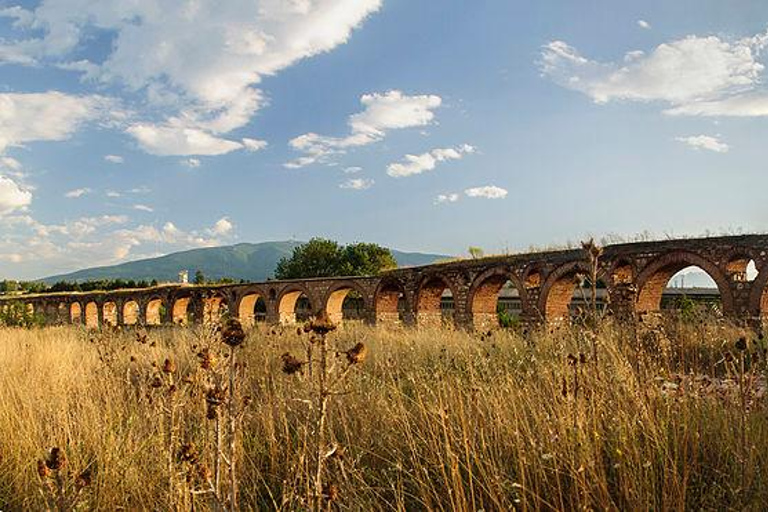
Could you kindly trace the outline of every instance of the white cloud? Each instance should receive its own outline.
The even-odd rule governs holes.
[[[218,236],[222,236],[231,233],[234,227],[233,223],[226,217],[223,217],[216,222],[210,230],[211,234]]]
[[[736,117],[763,117],[768,116],[768,92],[756,91],[711,101],[699,101],[681,105],[665,110],[665,113],[671,115],[683,115],[713,117],[727,116]]]
[[[116,191],[109,190],[111,191],[106,191],[106,196],[110,198],[118,198],[122,196],[122,194]]]
[[[16,40],[0,41],[0,60],[22,63],[52,63],[60,68],[82,73],[86,79],[107,84],[117,84],[146,94],[147,104],[158,111],[151,122],[134,123],[128,133],[136,138],[143,149],[157,155],[216,155],[239,149],[255,149],[250,143],[227,140],[223,135],[248,123],[255,112],[265,104],[262,92],[256,87],[265,76],[273,75],[299,61],[331,50],[349,40],[352,32],[381,7],[381,0],[235,0],[224,2],[212,0],[121,1],[45,0],[33,10],[17,9],[0,14],[17,20],[18,26],[34,28]],[[91,40],[94,29],[112,35],[111,52],[99,63],[79,59],[83,49]]]
[[[22,167],[21,163],[17,160],[11,157],[0,157],[0,166],[7,168],[15,172],[21,171]]]
[[[361,172],[364,168],[357,166],[350,166],[352,167],[347,167],[342,170],[346,174],[353,174]]]
[[[418,155],[405,155],[403,162],[389,164],[387,168],[387,175],[394,177],[405,177],[421,173],[435,169],[438,163],[448,160],[455,160],[460,159],[464,156],[475,152],[475,147],[465,144],[454,148],[440,148]]]
[[[323,162],[333,155],[345,153],[348,149],[368,145],[382,140],[390,130],[427,125],[434,120],[434,110],[441,106],[442,100],[438,95],[421,95],[409,96],[396,89],[383,93],[364,94],[359,101],[365,107],[361,112],[351,115],[348,120],[350,134],[343,137],[325,136],[310,132],[290,140],[290,146],[305,155],[284,164],[286,168],[297,168],[319,162]]]
[[[698,149],[704,149],[715,152],[722,153],[729,152],[730,146],[716,137],[705,135],[678,137],[674,140],[684,143],[693,148]]]
[[[458,201],[460,197],[458,193],[451,193],[447,194],[439,194],[435,200],[435,204],[450,203]]]
[[[32,197],[32,193],[28,190],[26,190],[10,178],[0,175],[0,216],[8,214],[17,210],[23,210],[31,203]]]
[[[268,145],[267,141],[257,139],[249,138],[243,138],[242,143],[245,149],[249,151],[254,152],[259,151],[267,147]]]
[[[79,198],[91,192],[91,189],[86,187],[87,188],[79,188],[71,190],[65,193],[65,197],[70,198]]]
[[[637,25],[641,28],[643,29],[650,30],[652,27],[650,23],[644,20],[641,19],[637,21]]]
[[[192,168],[197,168],[201,166],[201,162],[199,159],[195,158],[189,158],[181,161],[181,164],[187,167]]]
[[[553,41],[543,47],[540,64],[543,74],[562,86],[589,95],[597,104],[616,100],[647,101],[661,101],[672,105],[672,113],[691,113],[688,108],[701,102],[718,102],[726,98],[736,98],[758,86],[764,65],[757,60],[760,52],[766,45],[766,34],[731,42],[714,36],[704,37],[691,36],[660,45],[647,54],[637,51],[627,53],[622,63],[604,63],[585,58],[576,49],[561,41]]]
[[[371,188],[375,183],[373,179],[355,178],[350,178],[345,181],[338,186],[343,189],[361,190],[365,190]]]
[[[104,108],[110,104],[109,100],[98,96],[79,96],[69,95],[54,91],[42,93],[0,93],[0,154],[9,146],[16,146],[35,141],[58,141],[68,139],[82,123],[101,117],[105,113]]]
[[[133,207],[134,210],[142,211],[150,213],[154,212],[154,208],[144,204],[134,204]]]
[[[508,191],[502,188],[491,185],[489,186],[483,186],[466,189],[465,193],[468,197],[494,199],[503,199],[508,195]]]
[[[104,158],[105,161],[116,164],[123,164],[124,162],[124,157],[117,155],[106,155]]]

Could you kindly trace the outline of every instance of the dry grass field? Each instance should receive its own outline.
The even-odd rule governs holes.
[[[74,328],[0,329],[0,510],[171,510],[230,509],[233,489],[239,509],[311,510],[761,510],[768,504],[768,411],[765,343],[749,332],[711,320],[697,320],[639,332],[605,323],[597,334],[577,328],[549,332],[473,334],[448,330],[374,329],[352,325],[328,334],[325,369],[317,333],[250,330],[243,344],[232,348],[221,342],[221,333],[182,329],[92,333]],[[311,346],[313,365],[306,364]]]

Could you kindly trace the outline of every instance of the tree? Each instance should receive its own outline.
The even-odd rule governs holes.
[[[308,242],[296,247],[290,257],[285,257],[279,261],[275,273],[276,279],[290,279],[314,277],[327,277],[373,275],[383,270],[396,267],[396,262],[390,250],[371,243],[359,243],[342,246],[337,242],[321,238],[313,238]]]
[[[478,259],[483,257],[484,256],[484,252],[482,248],[474,246],[469,246],[468,251],[472,259]]]
[[[205,284],[205,277],[202,271],[200,270],[196,270],[193,281],[194,284],[198,285]]]

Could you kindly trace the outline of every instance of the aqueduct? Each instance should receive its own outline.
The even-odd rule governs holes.
[[[513,287],[519,300],[521,321],[550,322],[569,316],[569,306],[580,281],[590,270],[586,253],[581,249],[566,250],[492,257],[396,269],[367,277],[323,278],[222,285],[191,285],[169,284],[146,289],[129,289],[106,292],[32,294],[0,297],[0,308],[19,301],[50,324],[74,323],[96,328],[105,325],[154,325],[214,322],[226,314],[239,317],[244,324],[251,325],[262,320],[270,324],[288,324],[296,322],[300,310],[314,314],[325,312],[334,321],[342,321],[344,300],[353,294],[360,305],[361,320],[373,324],[433,325],[448,322],[463,328],[487,328],[497,324],[496,311],[498,294],[503,286]],[[749,322],[768,315],[768,235],[734,236],[618,244],[606,246],[599,260],[598,273],[611,313],[618,318],[631,318],[660,309],[663,291],[672,276],[685,267],[697,266],[711,277],[719,291],[723,316]],[[452,297],[453,308],[448,316],[440,305],[445,295]],[[747,265],[754,262],[756,278],[748,280]]]

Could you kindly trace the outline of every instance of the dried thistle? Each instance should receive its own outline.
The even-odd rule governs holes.
[[[348,361],[350,365],[362,363],[365,359],[367,354],[367,348],[362,342],[358,342],[354,347],[345,352]]]
[[[200,361],[200,365],[202,369],[206,370],[210,370],[214,367],[216,363],[216,359],[214,354],[207,348],[203,348],[197,355]]]
[[[236,347],[242,344],[246,336],[241,324],[236,318],[230,318],[222,329],[221,334],[221,338],[222,342],[231,347]]]
[[[323,486],[322,493],[324,498],[328,501],[332,502],[338,500],[339,496],[339,489],[337,485],[332,483],[328,483]]]
[[[331,332],[335,330],[338,327],[332,322],[330,320],[325,313],[321,313],[321,314],[314,318],[309,323],[309,331],[313,332],[322,336]],[[304,330],[307,331],[306,325]]]
[[[305,363],[299,360],[288,352],[285,352],[281,357],[283,362],[283,366],[282,370],[286,375],[291,375],[301,370],[302,367]]]
[[[53,447],[50,451],[49,456],[45,463],[48,469],[55,471],[59,471],[65,466],[67,461],[65,453],[61,449],[57,447]]]
[[[176,370],[176,365],[171,359],[167,358],[166,358],[163,365],[162,371],[167,374],[171,374],[175,372]]]
[[[50,470],[47,465],[46,462],[41,459],[40,458],[37,462],[37,470],[38,476],[42,479],[44,479],[50,476]]]

